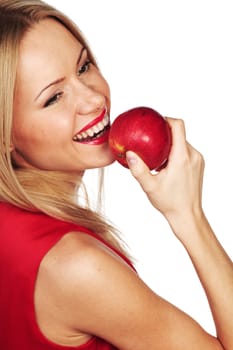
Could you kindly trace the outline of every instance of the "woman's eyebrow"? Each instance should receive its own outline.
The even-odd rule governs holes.
[[[57,79],[44,87],[37,96],[36,95],[35,101],[39,98],[44,91],[50,87],[59,83],[63,81],[64,81],[65,77],[60,77],[62,78]],[[77,61],[77,65],[79,64],[82,58],[84,51],[88,50],[85,48],[87,47],[82,47],[82,48],[78,57]]]
[[[84,52],[87,51],[86,47],[85,46],[83,47],[82,48],[79,55],[77,62],[77,66],[79,64],[82,58]]]
[[[61,78],[60,78],[52,82],[43,88],[40,92],[35,99],[35,101],[39,98],[44,91],[50,87],[59,83],[63,81],[64,81],[65,78],[63,77]]]

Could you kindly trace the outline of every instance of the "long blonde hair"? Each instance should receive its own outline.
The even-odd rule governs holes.
[[[54,171],[46,171],[42,170],[21,168],[16,165],[12,159],[10,150],[13,113],[13,106],[16,77],[19,46],[23,36],[34,24],[46,18],[52,18],[58,21],[66,27],[87,49],[91,62],[97,66],[96,61],[85,39],[78,27],[68,18],[61,12],[40,0],[0,0],[0,118],[0,200],[10,203],[30,211],[41,211],[50,216],[66,221],[82,225],[94,231],[103,237],[106,241],[126,254],[125,247],[121,240],[116,230],[97,211],[93,211],[88,205],[88,199],[85,205],[80,205],[77,194],[80,189],[85,187],[82,182],[82,178],[76,174]],[[101,179],[103,176],[103,170],[100,170]]]

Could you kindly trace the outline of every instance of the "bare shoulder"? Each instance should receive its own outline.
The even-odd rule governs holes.
[[[95,335],[106,340],[122,350],[166,349],[175,350],[182,348],[184,350],[193,349],[218,350],[223,349],[216,339],[208,334],[190,317],[152,291],[140,278],[131,267],[109,248],[94,238],[82,233],[69,233],[51,249],[43,261],[39,273],[39,281],[42,287],[46,286],[47,302],[41,298],[40,303],[48,304],[44,311],[47,317],[50,309],[55,323],[64,330],[66,326],[66,334],[75,329],[74,333],[88,337]]]
[[[88,271],[94,273],[98,271],[97,267],[105,263],[109,260],[116,260],[119,264],[123,264],[124,266],[129,268],[129,266],[121,257],[105,244],[94,237],[82,232],[70,232],[63,237],[48,253],[43,260],[41,269],[45,269],[49,275],[51,272],[53,276],[57,273],[61,274],[64,269],[68,278],[67,272],[74,273],[76,277],[79,273],[81,278]]]
[[[99,287],[99,294],[105,295],[108,286],[113,284],[117,281],[119,273],[136,275],[135,271],[116,253],[106,245],[97,239],[87,234],[80,232],[71,232],[63,237],[48,253],[42,262],[40,271],[46,279],[49,286],[51,282],[51,288],[56,285],[56,290],[62,290],[64,294],[63,297],[70,298],[76,297],[76,301],[81,302],[85,306],[87,293],[93,288],[97,293]],[[97,300],[100,301],[99,295]]]
[[[38,324],[44,335],[49,339],[61,345],[67,345],[76,346],[84,343],[90,339],[93,334],[82,330],[83,321],[88,313],[90,298],[87,297],[90,290],[102,289],[102,282],[106,290],[109,283],[111,285],[111,271],[103,273],[104,267],[110,268],[109,260],[114,260],[120,265],[133,271],[124,260],[102,242],[87,234],[82,232],[70,232],[63,236],[50,250],[45,256],[42,261],[39,268],[35,289],[35,306]],[[104,281],[100,279],[100,275],[105,278]]]

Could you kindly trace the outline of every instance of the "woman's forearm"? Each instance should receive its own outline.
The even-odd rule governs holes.
[[[191,259],[207,296],[214,320],[216,326],[217,336],[225,350],[233,350],[233,264],[232,262],[217,239],[204,214],[202,213],[199,215],[184,215],[177,225],[177,221],[171,225],[174,232],[183,238],[181,240]]]
[[[172,146],[167,167],[157,174],[151,174],[148,168],[137,155],[132,152],[127,152],[127,158],[132,174],[137,180],[146,194],[152,205],[163,214],[168,221],[176,237],[181,241],[188,253],[193,263],[207,296],[213,316],[216,327],[217,335],[219,341],[224,349],[229,350],[233,350],[233,266],[232,262],[218,241],[205,216],[202,209],[202,188],[204,169],[204,160],[201,154],[186,141],[185,127],[183,121],[167,118],[171,127],[173,140]]]

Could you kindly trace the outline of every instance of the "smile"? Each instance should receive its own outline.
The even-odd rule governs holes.
[[[110,126],[110,119],[108,115],[105,110],[105,113],[101,120],[97,122],[97,123],[82,131],[81,131],[78,133],[73,137],[73,141],[82,143],[86,143],[91,142],[98,139],[102,137],[109,128]]]

